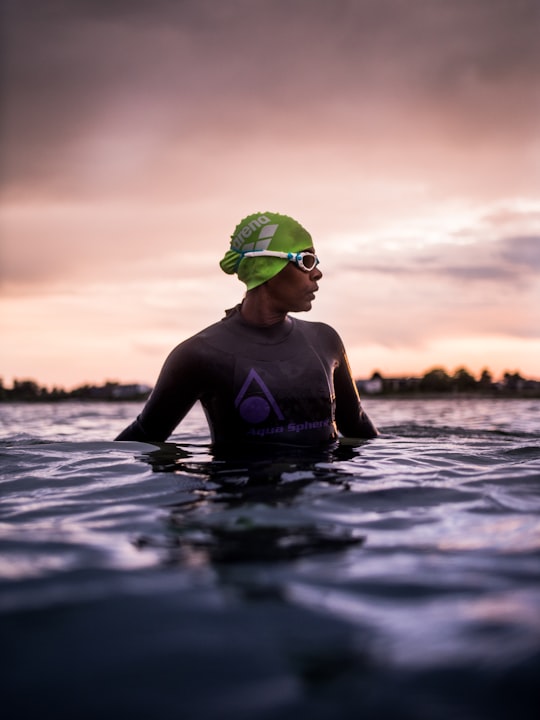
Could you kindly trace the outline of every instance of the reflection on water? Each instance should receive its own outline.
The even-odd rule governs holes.
[[[317,452],[273,450],[271,456],[213,457],[203,416],[195,411],[173,441],[159,445],[109,442],[134,413],[133,405],[4,406],[0,506],[0,626],[6,663],[4,703],[13,705],[15,718],[45,712],[57,717],[96,717],[128,712],[132,719],[168,715],[202,718],[299,718],[477,718],[536,717],[540,663],[540,415],[538,402],[428,403],[375,400],[368,409],[384,432],[378,439]]]
[[[293,503],[301,492],[314,483],[326,492],[331,485],[342,491],[350,489],[351,473],[339,467],[339,461],[353,458],[355,453],[352,447],[346,446],[317,451],[301,449],[274,448],[264,456],[261,450],[250,458],[235,458],[215,457],[205,462],[198,461],[184,448],[171,444],[164,444],[140,458],[148,462],[154,472],[172,472],[183,480],[199,476],[205,479],[203,487],[192,487],[189,497],[171,506],[165,538],[139,537],[136,545],[141,548],[158,544],[169,549],[167,562],[191,564],[265,561],[291,559],[319,552],[329,552],[362,542],[363,536],[354,529],[327,521],[319,522],[301,515]]]

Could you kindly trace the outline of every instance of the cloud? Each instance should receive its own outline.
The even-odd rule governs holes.
[[[503,239],[500,255],[504,261],[517,268],[521,268],[523,272],[534,274],[540,269],[540,236],[529,236]]]
[[[396,275],[445,277],[457,281],[487,281],[498,282],[503,281],[518,285],[537,278],[540,265],[540,236],[502,238],[496,241],[464,245],[448,243],[427,250],[413,251],[398,256],[394,254],[375,264],[356,265],[349,269],[354,271]]]
[[[370,234],[365,232],[350,239],[351,256],[357,260],[346,265],[351,272],[368,272],[400,276],[433,276],[465,281],[492,282],[507,281],[520,288],[537,280],[540,263],[540,198],[526,202],[511,200],[482,207],[474,204],[434,208],[431,218],[428,214],[383,226]]]
[[[426,172],[452,176],[455,171],[448,159],[456,145],[475,146],[476,153],[494,152],[493,143],[509,146],[506,154],[500,147],[496,156],[515,156],[523,176],[529,173],[527,148],[537,134],[538,94],[533,91],[540,54],[534,31],[536,0],[474,0],[449,4],[427,0],[361,2],[309,0],[270,0],[217,3],[204,0],[177,2],[90,2],[75,0],[46,3],[30,0],[9,4],[5,79],[4,164],[8,186],[13,193],[28,187],[59,196],[85,196],[89,191],[122,194],[129,185],[142,194],[167,174],[172,181],[193,172],[192,157],[184,158],[184,146],[195,145],[207,175],[210,171],[204,153],[216,137],[233,145],[248,143],[251,154],[263,148],[303,146],[309,152],[323,145],[334,146],[336,154],[368,168],[379,165],[418,166]]]
[[[30,356],[37,330],[33,318],[67,317],[69,340],[80,322],[80,312],[69,316],[73,296],[79,297],[87,317],[108,311],[111,338],[129,323],[130,343],[159,348],[215,319],[215,306],[231,305],[244,289],[221,273],[217,264],[240,217],[258,209],[271,209],[297,217],[314,235],[325,275],[312,317],[342,327],[348,347],[365,338],[389,349],[420,348],[432,338],[537,337],[539,205],[538,164],[540,97],[537,80],[540,52],[537,36],[539,4],[534,0],[229,0],[7,0],[4,4],[4,42],[1,135],[3,202],[1,263],[4,295],[9,295],[13,331],[20,357]],[[101,348],[99,318],[92,337]]]
[[[381,346],[396,348],[419,347],[436,338],[442,339],[504,335],[509,338],[540,339],[539,309],[540,305],[540,233],[520,236],[513,235],[491,238],[497,227],[491,224],[488,231],[486,218],[505,217],[507,230],[510,216],[518,226],[524,219],[517,213],[492,213],[478,219],[477,224],[466,229],[462,234],[468,239],[459,243],[451,240],[425,245],[400,244],[360,245],[355,250],[356,262],[349,261],[340,269],[332,270],[342,275],[339,290],[340,298],[332,304],[332,316],[339,318],[349,341],[354,343],[358,334]],[[349,312],[352,307],[359,309],[354,313]]]

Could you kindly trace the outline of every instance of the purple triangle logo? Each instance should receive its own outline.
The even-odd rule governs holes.
[[[252,368],[248,374],[246,379],[235,400],[235,406],[244,420],[252,424],[256,424],[266,421],[272,409],[279,420],[284,420],[284,417],[278,405],[269,389],[258,373]],[[253,383],[257,386],[259,390],[263,394],[248,395],[248,391]]]

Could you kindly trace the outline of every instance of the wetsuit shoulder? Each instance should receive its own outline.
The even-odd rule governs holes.
[[[295,318],[295,326],[312,346],[320,348],[322,352],[335,355],[339,363],[341,361],[341,356],[345,354],[344,345],[338,332],[331,326],[323,322],[299,320]]]
[[[171,350],[163,365],[154,388],[146,404],[138,418],[115,439],[123,440],[165,441],[178,424],[201,397],[205,389],[208,375],[208,368],[216,354],[216,350],[220,350],[227,344],[223,338],[227,333],[220,320],[183,341]]]

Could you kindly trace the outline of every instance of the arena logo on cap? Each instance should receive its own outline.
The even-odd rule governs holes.
[[[232,238],[231,248],[238,250],[241,248],[246,251],[255,250],[263,250],[267,248],[278,227],[277,224],[267,225],[272,221],[267,216],[262,215],[257,218],[252,220],[243,227],[240,232]],[[246,243],[246,240],[255,232],[260,229],[257,242]]]

